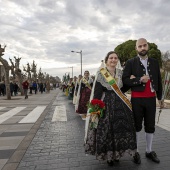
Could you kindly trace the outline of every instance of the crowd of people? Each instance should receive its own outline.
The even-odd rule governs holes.
[[[57,87],[57,83],[51,84],[48,82],[42,83],[44,82],[39,82],[39,83],[35,81],[28,81],[27,79],[23,81],[22,86],[24,92],[25,98],[26,100],[28,97],[28,93],[31,94],[37,94],[37,92],[40,92],[41,94],[45,92],[49,92],[52,89]],[[21,90],[17,82],[14,81],[10,81],[10,90],[11,96],[17,96],[21,91]],[[6,86],[4,81],[3,81],[1,82],[0,83],[0,96],[5,96],[6,94]]]
[[[66,96],[73,101],[75,108],[75,112],[81,115],[81,117],[85,120],[85,132],[84,145],[86,154],[95,155],[97,160],[106,160],[109,166],[113,166],[115,162],[119,162],[120,158],[126,153],[133,157],[134,163],[141,164],[141,158],[139,152],[140,144],[139,138],[144,121],[144,126],[146,145],[145,157],[158,164],[160,161],[155,151],[152,150],[153,135],[155,131],[156,101],[157,98],[162,109],[165,105],[162,101],[162,83],[159,65],[157,60],[147,55],[149,47],[146,39],[142,38],[137,40],[136,45],[137,56],[129,60],[121,67],[117,53],[113,51],[108,52],[100,67],[97,71],[95,77],[90,77],[90,73],[86,70],[83,76],[80,75],[76,80],[76,76],[67,83],[63,83],[61,87]],[[94,111],[89,107],[88,103],[93,101],[95,106],[97,105],[94,101],[103,102],[104,104],[103,110]],[[131,100],[128,99],[125,94],[127,91],[131,91]]]

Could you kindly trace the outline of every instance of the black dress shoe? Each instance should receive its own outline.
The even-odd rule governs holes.
[[[147,153],[145,153],[146,157],[152,160],[153,162],[160,163],[160,161],[157,156],[155,152],[153,151],[149,153],[145,152]]]
[[[133,157],[134,161],[134,163],[139,164],[141,164],[141,160],[140,156],[138,152],[137,151]]]
[[[114,162],[112,161],[107,161],[107,163],[109,166],[113,166],[114,164]]]

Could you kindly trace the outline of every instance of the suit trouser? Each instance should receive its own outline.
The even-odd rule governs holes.
[[[142,126],[143,120],[144,118],[144,124],[145,132],[148,133],[154,133],[155,131],[155,124],[156,106],[156,97],[153,97],[149,98],[131,98],[132,108],[134,116],[135,122],[135,127],[137,132],[141,131],[142,130]]]
[[[26,98],[28,95],[27,96],[28,90],[29,89],[24,89],[24,94]]]

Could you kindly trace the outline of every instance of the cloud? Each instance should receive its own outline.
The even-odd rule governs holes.
[[[167,51],[170,47],[170,36],[169,32],[170,22],[169,8],[170,2],[167,0],[152,0],[148,1],[120,0],[109,1],[105,0],[86,0],[82,1],[78,0],[24,0],[20,1],[10,0],[6,0],[6,2],[1,4],[0,13],[1,11],[0,24],[1,24],[0,31],[0,44],[6,44],[7,46],[4,57],[8,60],[9,57],[17,56],[21,57],[21,65],[23,65],[34,60],[39,68],[53,75],[58,75],[60,78],[66,72],[71,71],[68,67],[73,66],[75,75],[80,74],[80,54],[70,52],[73,50],[78,52],[82,49],[83,70],[88,69],[94,74],[101,61],[110,50],[114,50],[115,47],[121,43],[130,39],[137,39],[141,37],[145,37],[150,42],[156,43],[161,51]]]

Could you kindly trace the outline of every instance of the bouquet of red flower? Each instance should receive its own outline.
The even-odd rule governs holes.
[[[105,103],[103,101],[96,99],[92,99],[94,100],[90,100],[92,101],[88,103],[88,110],[89,108],[88,112],[90,113],[91,120],[90,122],[91,128],[97,128],[98,123],[99,119],[99,118],[103,117],[103,112],[105,108]]]

